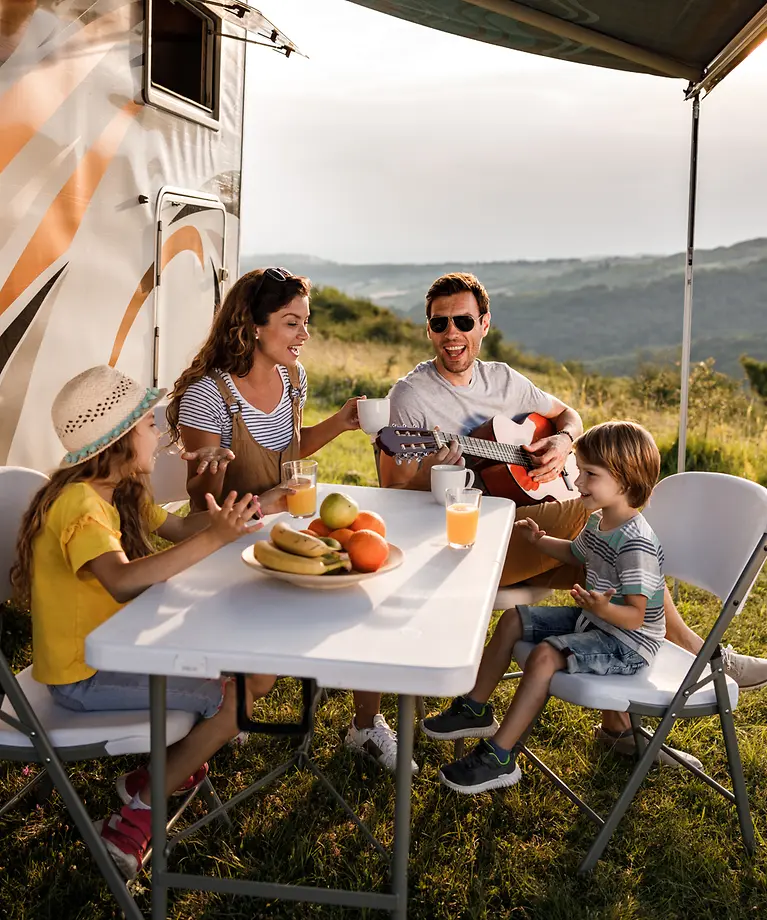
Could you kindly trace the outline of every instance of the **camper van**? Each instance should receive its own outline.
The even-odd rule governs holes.
[[[66,380],[90,366],[107,362],[149,386],[170,387],[198,347],[231,280],[237,277],[246,41],[264,44],[288,54],[296,48],[256,11],[242,3],[205,3],[193,0],[0,0],[0,465],[19,465],[47,471],[59,463],[62,451],[48,414],[54,397]]]

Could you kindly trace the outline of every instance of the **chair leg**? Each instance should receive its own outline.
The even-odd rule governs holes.
[[[10,799],[0,807],[0,816],[4,815],[13,808],[15,804],[19,802],[23,797],[41,782],[43,778],[47,778],[47,771],[42,767],[39,772],[29,781]]]
[[[417,718],[419,722],[426,717],[425,705],[424,696],[415,696],[415,709]]]
[[[199,787],[198,794],[206,806],[209,812],[223,805],[213,786],[208,776]],[[226,812],[222,812],[221,816],[218,819],[223,826],[228,827],[232,826],[231,820]]]
[[[713,679],[719,707],[720,719],[738,816],[744,847],[749,854],[753,854],[756,845],[754,828],[751,815],[748,796],[729,697],[723,672],[718,671]]]
[[[578,869],[579,875],[591,871],[601,857],[612,835],[617,828],[624,815],[653,764],[661,746],[665,741],[675,721],[669,714],[661,723],[639,758],[629,779],[617,800],[608,814],[603,825]]]

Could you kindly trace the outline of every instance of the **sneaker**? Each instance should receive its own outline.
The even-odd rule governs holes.
[[[492,745],[481,739],[470,753],[456,761],[443,767],[439,774],[440,781],[450,789],[465,794],[475,794],[494,789],[515,785],[521,778],[521,768],[516,764],[515,753],[511,751],[505,763],[499,759]]]
[[[619,733],[608,732],[601,726],[595,726],[594,736],[596,741],[602,746],[615,753],[636,758],[636,744],[632,728]],[[681,764],[661,749],[656,757],[655,762],[670,767],[681,769]],[[703,769],[702,763],[695,757],[689,753],[672,748],[685,762],[699,769]]]
[[[755,690],[767,686],[767,659],[754,656],[743,655],[734,651],[731,644],[721,650],[725,673],[736,682],[740,690],[745,691]]]
[[[134,809],[124,806],[119,813],[114,814],[108,819],[95,822],[95,826],[113,860],[127,879],[134,879],[141,867],[142,861],[148,849],[151,836],[151,809]]]
[[[492,705],[488,703],[483,706],[481,713],[477,714],[468,703],[465,696],[458,696],[452,702],[449,708],[440,714],[426,718],[421,723],[421,730],[429,737],[435,739],[449,740],[463,738],[483,738],[493,736],[500,726],[494,717]]]
[[[375,714],[373,727],[366,729],[358,729],[353,720],[346,734],[344,744],[355,751],[369,757],[392,772],[396,770],[397,748],[397,734],[387,723],[384,717],[380,714]],[[411,767],[413,774],[418,772],[418,765],[411,759]]]
[[[129,805],[136,794],[146,787],[150,780],[150,775],[147,767],[141,767],[131,772],[120,776],[116,782],[117,795],[125,805]],[[201,767],[180,786],[172,795],[177,796],[183,796],[195,789],[204,781],[208,774],[208,764],[204,763]]]

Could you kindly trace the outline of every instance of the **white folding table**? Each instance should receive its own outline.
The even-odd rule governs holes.
[[[311,592],[256,572],[241,562],[241,552],[255,537],[244,537],[163,584],[153,586],[88,636],[85,659],[94,669],[150,674],[153,820],[152,920],[165,919],[169,887],[390,910],[397,918],[406,918],[413,718],[415,695],[450,696],[469,691],[475,679],[514,518],[514,502],[483,496],[477,542],[471,550],[453,550],[445,544],[445,509],[434,502],[431,493],[320,484],[317,499],[335,490],[350,494],[363,509],[379,512],[387,523],[387,540],[401,547],[406,557],[401,567],[351,587]],[[391,893],[349,891],[180,874],[167,871],[165,772],[165,677],[173,674],[217,678],[223,673],[271,673],[313,679],[319,686],[398,693],[399,743],[396,777],[395,826]],[[295,762],[311,767],[326,782],[308,759],[309,735],[297,757],[224,805],[227,809]],[[274,515],[254,539],[266,539],[270,523],[288,515]],[[337,801],[348,808],[338,794],[330,787]],[[209,823],[210,815],[194,826]],[[358,821],[369,840],[374,838]]]

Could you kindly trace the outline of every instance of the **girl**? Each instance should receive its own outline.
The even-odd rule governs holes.
[[[148,676],[96,671],[85,662],[86,635],[153,584],[167,580],[242,535],[259,508],[258,499],[249,492],[238,499],[232,491],[219,506],[211,495],[206,496],[207,511],[182,518],[169,514],[153,503],[145,479],[152,471],[160,434],[154,423],[153,410],[166,391],[144,388],[112,367],[98,365],[70,380],[56,397],[52,412],[55,430],[68,452],[48,483],[35,496],[23,520],[11,580],[18,600],[30,604],[33,632],[33,677],[47,686],[56,703],[76,711],[149,709]],[[197,713],[200,719],[187,736],[167,749],[166,794],[189,791],[205,779],[208,758],[237,734],[234,685],[225,681],[170,677],[167,681],[167,707]],[[148,770],[141,768],[118,779],[118,791],[125,807],[100,824],[100,833],[113,859],[128,879],[137,874],[151,837],[151,802]],[[259,675],[247,678],[249,702],[269,692],[275,681],[273,676]],[[162,552],[154,552],[149,538],[152,532],[177,545]]]
[[[307,390],[306,374],[298,359],[308,338],[310,281],[280,268],[266,268],[245,273],[232,287],[217,314],[207,341],[174,386],[167,413],[172,440],[181,440],[197,459],[189,464],[187,487],[193,508],[201,508],[204,494],[210,493],[217,498],[230,490],[258,492],[264,512],[284,509],[285,487],[280,485],[282,461],[310,456],[343,432],[358,429],[357,398],[349,399],[337,413],[311,427],[302,426],[302,410]],[[345,737],[345,744],[356,753],[368,756],[393,772],[396,762],[397,736],[380,713],[381,694],[372,692],[354,692],[355,715]]]

